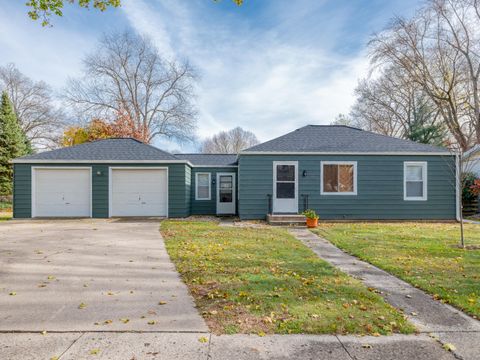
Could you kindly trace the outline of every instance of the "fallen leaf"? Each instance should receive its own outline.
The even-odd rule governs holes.
[[[58,356],[54,356],[49,359],[51,360],[59,360],[59,357]]]
[[[50,275],[46,278],[49,280],[54,280],[55,278],[55,276]]]
[[[39,284],[38,286],[39,288],[43,288],[47,286],[46,284]]]
[[[411,312],[412,317],[413,316],[417,316],[419,314],[415,312]]]
[[[97,355],[100,351],[100,349],[94,349],[90,350],[90,355]]]
[[[263,337],[267,334],[264,333],[266,332],[260,331],[258,332],[258,336]]]
[[[164,305],[168,303],[165,301],[159,301],[158,305]]]
[[[153,325],[157,322],[155,320],[151,320],[146,323],[149,325]]]
[[[208,342],[208,339],[205,337],[200,337],[198,340],[199,342],[204,343]]]
[[[14,296],[18,293],[14,292],[10,292],[9,294],[10,296]]]
[[[129,322],[129,319],[127,318],[121,318],[120,321],[126,324],[127,323]]]
[[[107,325],[112,323],[112,320],[105,320],[104,323],[105,324]]]
[[[86,304],[82,302],[82,303],[79,304],[78,309],[85,309],[87,306],[87,304]]]
[[[455,351],[456,349],[456,348],[453,344],[449,343],[445,343],[443,346],[443,348],[447,351]]]
[[[114,293],[110,291],[106,293],[108,294],[106,295],[110,295],[110,296],[114,295]]]
[[[407,295],[404,296],[407,298],[412,298],[412,296],[407,294]]]
[[[363,349],[364,348],[369,348],[367,349],[372,348],[372,345],[368,344],[367,344],[362,344]]]

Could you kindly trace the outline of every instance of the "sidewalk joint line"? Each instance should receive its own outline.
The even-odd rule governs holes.
[[[350,358],[350,359],[355,360],[357,359],[351,355],[344,344],[343,343],[338,336],[338,335],[334,334],[336,335],[334,335],[337,340],[341,345],[342,347]]]

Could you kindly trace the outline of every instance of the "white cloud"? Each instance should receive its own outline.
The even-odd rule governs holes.
[[[245,20],[231,16],[224,18],[205,15],[203,11],[213,11],[194,3],[187,4],[163,0],[148,8],[144,1],[125,1],[125,14],[130,23],[138,32],[150,35],[162,50],[167,43],[177,58],[188,58],[200,73],[198,105],[200,113],[198,135],[202,138],[219,131],[238,126],[254,131],[261,140],[266,140],[307,124],[328,124],[340,113],[347,113],[353,101],[353,92],[358,78],[366,74],[367,62],[362,53],[352,57],[338,55],[332,49],[331,39],[322,44],[313,32],[307,35],[311,37],[296,43],[283,33],[291,25],[281,21],[291,21],[280,8],[271,11],[278,16],[278,24],[263,31],[254,28]],[[339,27],[338,18],[335,23],[332,27]],[[298,24],[297,32],[303,31]]]

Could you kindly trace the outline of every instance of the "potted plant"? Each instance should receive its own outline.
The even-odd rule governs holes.
[[[306,223],[308,228],[313,228],[317,227],[318,223],[319,216],[317,215],[315,211],[311,209],[307,209],[302,213],[306,218]]]

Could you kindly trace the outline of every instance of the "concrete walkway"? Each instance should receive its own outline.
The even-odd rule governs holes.
[[[436,338],[443,344],[453,344],[455,348],[454,353],[458,358],[466,360],[480,360],[480,322],[468,316],[459,310],[435,300],[427,294],[392,275],[342,251],[329,242],[319,237],[306,229],[289,229],[293,235],[313,250],[318,256],[344,272],[362,280],[365,285],[377,289],[387,302],[404,312],[410,321],[415,324],[421,333],[427,333]]]
[[[397,335],[385,337],[323,336],[305,335],[277,335],[261,337],[254,335],[231,335],[217,336],[201,333],[88,333],[24,334],[0,334],[0,359],[5,360],[55,359],[66,360],[96,359],[129,360],[157,359],[168,360],[186,359],[191,360],[257,360],[368,360],[455,360],[454,356],[448,352],[426,335]]]

